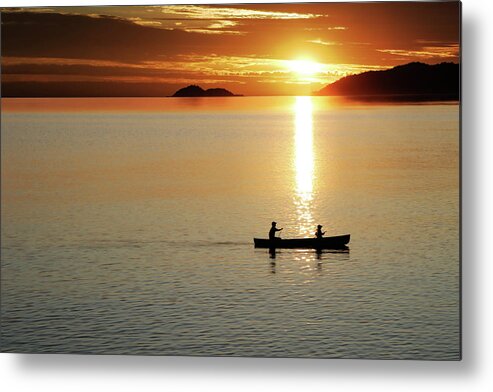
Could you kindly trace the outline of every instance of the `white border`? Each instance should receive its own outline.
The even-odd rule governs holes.
[[[493,211],[493,128],[491,122],[493,57],[491,48],[493,40],[490,2],[481,0],[465,0],[463,6],[463,219],[463,362],[378,361],[356,360],[321,360],[218,358],[33,355],[0,354],[0,388],[6,391],[76,391],[91,392],[95,390],[118,391],[186,391],[243,392],[270,391],[297,392],[330,390],[394,392],[419,391],[488,391],[493,386],[493,338],[493,258],[491,254]],[[192,3],[193,1],[112,0],[100,1],[67,1],[3,0],[1,6],[91,5],[166,4]],[[214,3],[229,3],[224,0],[215,0]]]

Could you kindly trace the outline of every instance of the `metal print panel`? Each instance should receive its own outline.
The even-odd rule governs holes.
[[[460,2],[313,3],[9,8],[1,9],[1,348],[3,352],[52,353],[451,360],[460,360],[460,55]]]

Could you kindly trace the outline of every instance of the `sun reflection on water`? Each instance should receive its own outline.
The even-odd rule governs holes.
[[[296,97],[295,108],[295,157],[294,166],[296,174],[296,186],[294,198],[297,214],[299,234],[303,236],[307,235],[312,236],[314,221],[312,215],[313,187],[314,175],[314,164],[313,141],[312,99],[308,96]]]

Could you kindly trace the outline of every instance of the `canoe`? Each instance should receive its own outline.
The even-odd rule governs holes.
[[[272,241],[267,239],[254,238],[254,244],[255,248],[285,248],[324,249],[339,249],[344,248],[350,242],[350,234],[343,235],[328,237],[324,237],[320,239],[314,238],[285,239],[277,239]]]

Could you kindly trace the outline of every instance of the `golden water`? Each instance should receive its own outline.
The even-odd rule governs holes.
[[[324,97],[244,97],[238,98],[162,99],[2,99],[2,155],[1,346],[4,351],[203,355],[229,355],[374,358],[455,359],[459,358],[459,154],[458,106],[454,104],[365,104]],[[329,235],[352,233],[349,253],[279,250],[273,260],[266,250],[254,250],[252,237],[266,237],[272,220],[277,220],[283,237],[312,236],[319,223]]]

